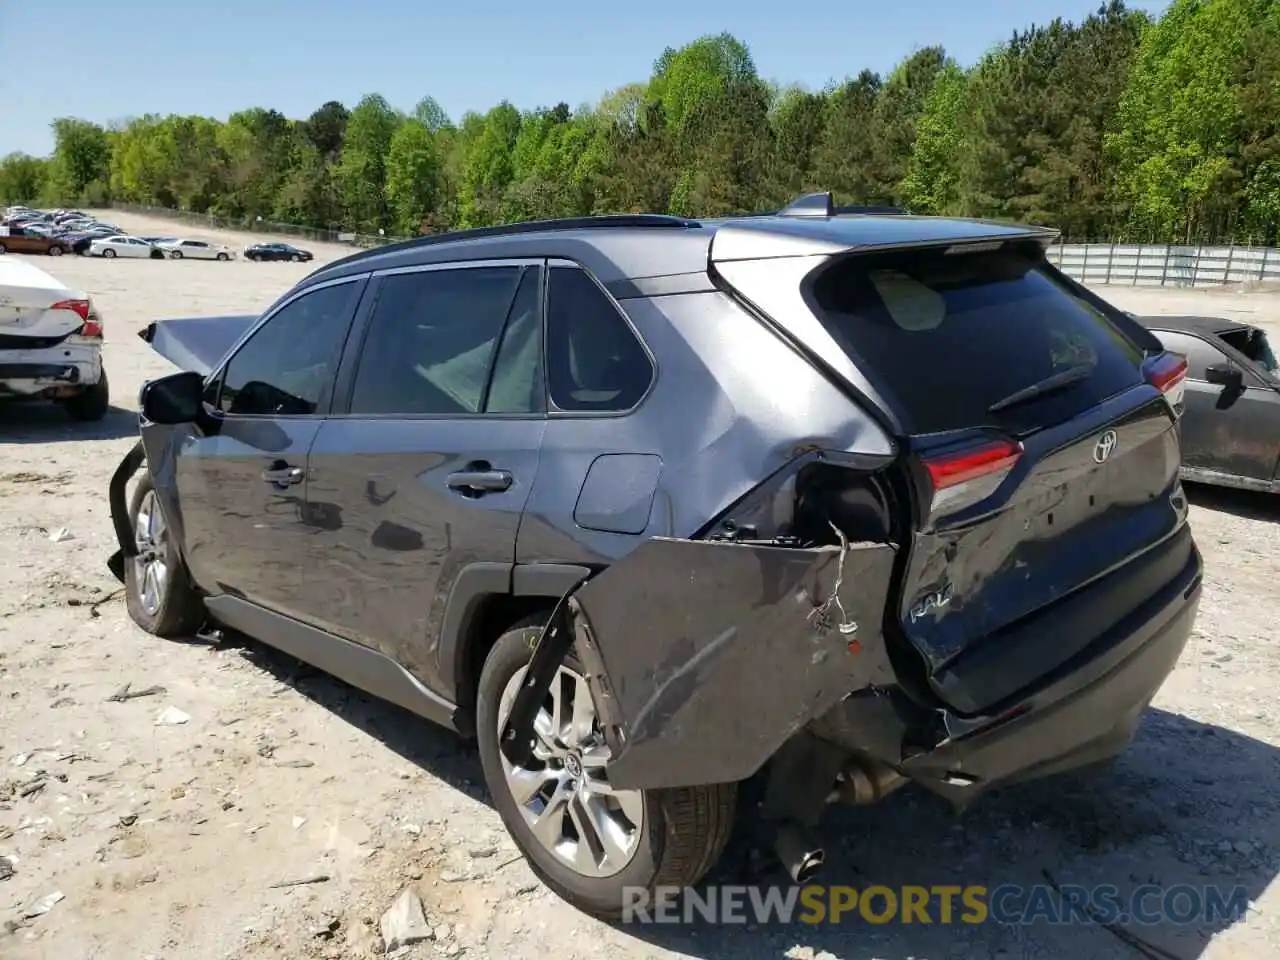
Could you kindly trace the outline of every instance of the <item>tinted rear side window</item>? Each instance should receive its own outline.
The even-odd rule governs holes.
[[[1042,258],[1032,252],[1002,251],[963,254],[918,251],[879,257],[853,256],[818,275],[812,291],[821,321],[872,382],[894,404],[909,433],[927,434],[986,425],[1022,432],[1061,422],[1140,382],[1141,353],[1097,309],[1070,294],[1044,270]],[[990,406],[1048,377],[1082,366],[1089,370],[1084,379],[1035,399],[991,413]]]

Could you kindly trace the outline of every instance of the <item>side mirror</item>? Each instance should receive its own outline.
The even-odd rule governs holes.
[[[1207,366],[1205,372],[1205,380],[1210,383],[1239,390],[1243,384],[1243,373],[1239,368],[1229,363],[1218,363]]]
[[[203,410],[204,377],[196,372],[182,371],[146,383],[141,390],[139,402],[140,411],[146,419],[156,424],[175,425],[197,421]]]

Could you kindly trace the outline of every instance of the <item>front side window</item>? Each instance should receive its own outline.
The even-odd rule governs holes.
[[[628,323],[610,299],[586,272],[580,268],[555,266],[550,269],[548,285],[547,346],[548,387],[552,402],[562,411],[585,412],[624,412],[635,406],[647,392],[654,373],[649,357]]]
[[[1256,328],[1245,328],[1220,334],[1221,339],[1233,348],[1237,350],[1271,376],[1275,377],[1280,371],[1276,356],[1265,332]]]
[[[258,416],[306,416],[316,414],[332,383],[360,287],[356,281],[315,289],[289,302],[262,325],[228,362],[222,375],[218,406],[227,415]]]
[[[518,264],[420,271],[383,277],[356,373],[350,405],[351,415],[431,415],[454,416],[480,413],[499,341],[525,269]]]

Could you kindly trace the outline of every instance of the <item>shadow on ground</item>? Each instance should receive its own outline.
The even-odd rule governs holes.
[[[919,957],[1007,958],[1060,956],[1074,960],[1127,957],[1187,960],[1201,956],[1211,938],[1244,918],[1234,910],[1259,898],[1280,870],[1280,750],[1228,729],[1152,708],[1130,750],[1111,767],[993,791],[960,816],[924,790],[909,785],[873,809],[831,808],[824,826],[827,861],[820,883],[852,887],[983,887],[990,912],[1006,917],[1047,903],[1062,919],[965,921],[966,905],[957,894],[951,923],[944,922],[937,895],[926,906],[929,921],[870,923],[853,907],[840,924],[748,919],[751,900],[740,894],[739,922],[712,924],[700,919],[696,906],[733,887],[775,888],[784,899],[794,887],[771,854],[753,844],[748,810],[740,809],[740,824],[727,852],[688,908],[688,922],[617,924],[618,934],[691,957],[801,957],[897,960]],[[490,806],[475,749],[452,734],[265,647],[229,636],[255,664],[455,789]],[[1095,898],[1113,890],[1111,903],[1126,910],[1142,890],[1145,916],[1167,914],[1161,922],[1110,924],[1067,911],[1056,888],[1087,888]],[[873,915],[884,914],[887,902],[880,896],[872,901]],[[794,916],[813,914],[799,901]],[[1216,895],[1218,916],[1207,904]]]
[[[1184,487],[1192,504],[1205,508],[1227,513],[1246,519],[1280,523],[1280,495],[1247,490],[1191,483],[1185,483]]]
[[[36,444],[85,440],[109,440],[137,436],[138,420],[135,412],[112,405],[102,420],[95,422],[79,422],[72,419],[61,405],[46,401],[6,401],[0,404],[0,443]]]

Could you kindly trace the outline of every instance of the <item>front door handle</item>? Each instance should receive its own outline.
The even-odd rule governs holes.
[[[303,468],[285,465],[273,466],[262,471],[262,480],[282,488],[300,483],[304,478],[304,472]]]
[[[488,470],[468,470],[454,473],[448,476],[447,484],[451,489],[474,493],[500,492],[509,489],[514,481],[509,471],[490,469]]]

